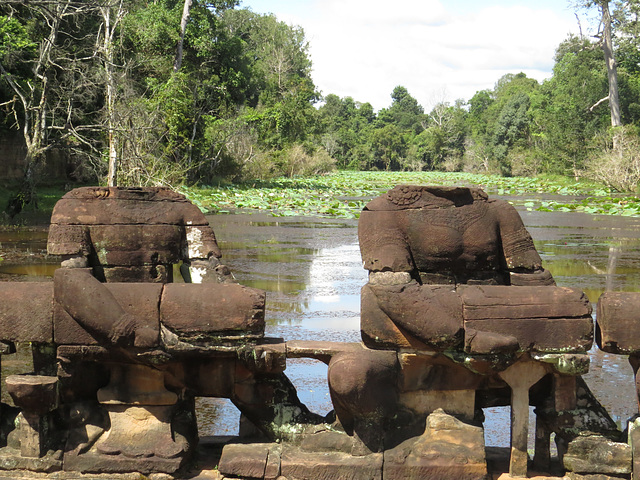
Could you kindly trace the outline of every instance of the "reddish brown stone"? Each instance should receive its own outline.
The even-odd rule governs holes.
[[[364,287],[371,291],[365,294],[363,288],[361,323],[361,330],[367,334],[362,339],[375,338],[376,334],[371,327],[377,326],[369,324],[376,320],[384,320],[382,314],[375,311],[375,305],[365,305],[365,302],[376,302],[378,307],[395,325],[430,347],[438,349],[444,349],[461,345],[463,337],[463,329],[462,306],[460,298],[453,287],[447,286],[421,286],[414,282],[403,286],[372,286]],[[383,342],[392,343],[392,339],[381,338]],[[378,339],[375,344],[382,343]],[[374,314],[369,316],[370,311]]]
[[[484,437],[482,428],[467,424],[441,411],[437,411],[428,416],[425,432],[422,436],[410,439],[396,447],[384,452],[384,465],[383,478],[393,480],[460,480],[484,480],[487,475],[487,470],[484,449]]]
[[[53,224],[49,227],[47,249],[48,253],[52,255],[62,255],[85,256],[91,252],[91,241],[89,237],[88,228],[83,225],[69,225]]]
[[[51,224],[60,224],[93,225],[138,224],[207,225],[208,223],[199,209],[192,204],[183,196],[168,189],[152,188],[125,188],[88,187],[76,189],[65,195],[56,205],[52,214]]]
[[[423,343],[418,340],[393,322],[389,317],[379,306],[377,297],[371,288],[368,284],[361,289],[361,334],[363,342],[367,347],[378,349],[388,349],[411,348],[424,349],[429,348]]]
[[[554,352],[585,352],[590,349],[593,338],[593,324],[590,304],[584,293],[576,289],[547,286],[527,287],[501,286],[463,286],[458,288],[463,303],[465,330],[468,337],[466,348],[470,353],[489,353],[491,345],[473,341],[472,337],[480,332],[497,336],[493,341],[498,345],[505,338],[514,338],[519,349],[523,351]]]
[[[93,267],[94,276],[102,281],[109,283],[165,283],[173,281],[173,269],[172,265],[144,265],[140,266]]]
[[[138,328],[146,328],[156,332],[157,345],[159,341],[159,316],[158,307],[163,285],[149,284],[103,284],[96,281],[88,282],[81,278],[78,283],[65,285],[62,279],[77,272],[73,270],[58,269],[55,279],[56,289],[56,302],[54,324],[54,334],[55,342],[60,345],[71,344],[82,344],[87,345],[104,342],[111,334],[112,324],[119,319],[120,312],[124,312],[134,318]],[[68,298],[63,304],[63,298]],[[72,307],[67,305],[72,301]]]
[[[449,275],[457,284],[473,280],[493,281],[500,283],[508,282],[504,265],[509,270],[524,270],[533,272],[541,269],[541,261],[531,239],[515,209],[505,201],[490,200],[482,190],[457,187],[413,186],[406,185],[395,187],[386,194],[371,201],[365,207],[359,220],[359,237],[364,267],[371,271],[410,271]]]
[[[265,295],[263,291],[234,284],[166,284],[162,296],[160,310],[161,323],[182,338],[195,340],[204,339],[219,335],[234,335],[261,336],[264,331],[264,317]]]
[[[52,215],[48,248],[50,253],[64,255],[87,255],[93,252],[101,265],[169,264],[190,258],[206,259],[212,256],[219,258],[221,254],[215,236],[202,212],[182,195],[163,188],[140,188],[86,187],[69,192],[56,205]]]
[[[26,375],[11,375],[6,378],[5,382],[8,392],[16,405],[32,414],[43,415],[57,407],[58,403],[58,379],[54,376]]]
[[[224,475],[229,477],[259,479],[265,478],[265,473],[269,456],[270,444],[257,444],[229,444],[224,446],[218,467],[218,470]]]
[[[335,412],[346,432],[351,435],[354,431],[370,451],[381,451],[383,433],[382,426],[387,419],[397,412],[398,398],[399,365],[396,352],[381,350],[364,350],[360,352],[344,352],[333,357],[328,367],[328,379],[329,389]]]
[[[633,292],[604,292],[600,297],[597,304],[597,317],[596,340],[600,349],[606,352],[621,354],[636,354],[640,352],[640,305],[640,294]]]
[[[464,366],[456,363],[444,355],[430,355],[417,353],[399,353],[400,366],[400,391],[405,392],[423,390],[433,391],[442,390],[474,390],[478,388],[483,380],[482,376],[476,374]]]
[[[531,319],[502,319],[474,320],[464,323],[467,327],[478,331],[495,333],[515,337],[519,345],[519,350],[550,353],[579,352],[586,352],[591,348],[593,341],[593,324],[591,318],[568,318],[543,320],[538,318]]]
[[[364,456],[353,456],[349,454],[336,452],[311,453],[292,448],[285,448],[282,454],[281,465],[281,475],[289,479],[306,480],[359,480],[363,479],[374,480],[382,480],[383,454],[372,454]]]
[[[479,286],[463,285],[457,288],[464,305],[464,321],[488,319],[520,319],[539,318],[543,319],[556,318],[590,317],[592,311],[589,300],[581,290],[564,287],[540,286],[521,287],[509,286]]]
[[[178,263],[181,259],[183,251],[186,247],[186,240],[183,227],[176,225],[101,225],[89,227],[91,238],[98,262],[103,266],[112,265],[123,265],[127,266],[136,265]]]
[[[53,339],[53,284],[36,282],[21,283],[9,282],[0,282],[0,336],[0,340],[5,341],[50,343]]]

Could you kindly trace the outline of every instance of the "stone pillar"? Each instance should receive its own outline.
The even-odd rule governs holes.
[[[528,460],[527,445],[529,418],[529,389],[545,375],[547,371],[544,365],[537,362],[527,361],[519,361],[498,375],[511,387],[511,453],[509,471],[511,477],[526,477]]]
[[[34,375],[12,375],[6,378],[7,389],[15,404],[22,409],[19,422],[19,433],[21,456],[25,457],[38,458],[46,454],[46,436],[48,418],[47,414],[58,407],[58,377]]]

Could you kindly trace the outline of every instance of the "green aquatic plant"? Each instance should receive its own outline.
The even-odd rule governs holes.
[[[182,188],[181,192],[206,213],[226,213],[238,209],[270,212],[274,216],[292,216],[303,215],[357,218],[364,205],[372,198],[399,184],[448,185],[476,186],[482,188],[490,195],[521,197],[513,200],[529,209],[548,210],[562,210],[572,204],[537,200],[534,195],[551,194],[566,197],[612,198],[610,191],[598,184],[568,180],[562,177],[540,177],[536,178],[518,177],[506,177],[456,172],[368,172],[340,171],[328,175],[293,178],[279,178],[270,180],[226,185]],[[628,206],[626,214],[631,214],[633,208]],[[597,212],[606,210],[601,203]],[[592,208],[598,203],[593,201]]]

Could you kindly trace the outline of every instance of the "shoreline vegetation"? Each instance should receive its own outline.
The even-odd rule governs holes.
[[[477,91],[470,99],[448,100],[436,92],[426,107],[401,84],[392,88],[389,105],[376,110],[368,101],[321,91],[314,82],[310,44],[302,28],[244,8],[239,0],[195,1],[160,0],[156,1],[126,0],[103,6],[90,2],[2,0],[0,8],[0,140],[13,144],[2,167],[20,184],[10,196],[0,191],[0,200],[9,219],[17,216],[43,196],[37,186],[55,181],[46,168],[58,162],[65,165],[58,180],[77,183],[142,186],[214,185],[222,178],[236,187],[183,189],[204,208],[268,208],[277,215],[308,214],[356,216],[361,206],[360,197],[379,192],[360,177],[382,188],[405,180],[377,180],[379,172],[417,172],[418,178],[486,185],[491,192],[538,192],[518,177],[532,177],[532,186],[556,175],[591,179],[620,192],[637,192],[640,182],[640,40],[636,24],[640,0],[621,2],[573,1],[571,8],[600,16],[605,36],[568,35],[556,48],[552,76],[541,83],[522,72],[505,73],[492,87]],[[578,188],[579,201],[532,203],[525,208],[580,210],[592,213],[638,214],[637,203],[632,197],[619,197],[594,186],[602,195]],[[559,192],[575,190],[570,182],[560,182]],[[516,187],[494,176],[516,177]],[[479,176],[434,172],[470,172]],[[370,177],[353,171],[372,172]],[[325,195],[333,187],[335,196]],[[255,193],[249,186],[262,187]]]
[[[593,214],[640,216],[640,197],[613,193],[611,189],[595,182],[548,176],[534,177],[504,177],[497,175],[474,174],[455,172],[370,172],[339,171],[328,175],[298,178],[284,178],[250,183],[222,185],[215,187],[184,187],[179,190],[206,213],[227,213],[235,209],[268,211],[274,216],[324,216],[350,218],[358,218],[361,210],[370,199],[399,184],[413,184],[481,187],[490,196],[518,197],[507,200],[528,210],[543,211],[572,211]]]
[[[238,183],[223,182],[216,186],[183,186],[176,188],[207,214],[228,213],[238,210],[267,212],[275,217],[288,216],[311,216],[349,218],[357,218],[364,205],[372,198],[399,184],[413,184],[481,187],[488,195],[505,197],[511,202],[530,211],[572,211],[592,214],[640,216],[640,197],[616,193],[604,185],[585,180],[576,180],[560,176],[518,177],[504,177],[497,175],[450,172],[398,172],[338,171],[324,175],[288,178],[284,177],[268,180]],[[39,199],[37,211],[32,205],[28,207],[12,223],[25,226],[29,225],[46,224],[56,201],[66,192],[64,186],[52,186],[47,188],[39,188]],[[1,222],[9,226],[8,218]]]

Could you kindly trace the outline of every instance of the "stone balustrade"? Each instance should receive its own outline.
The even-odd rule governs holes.
[[[3,356],[13,353],[13,343],[28,342],[34,347],[34,373],[3,379],[17,408],[0,408],[0,469],[118,474],[130,472],[171,474],[177,478],[193,461],[198,440],[195,397],[227,397],[239,408],[246,426],[242,438],[223,446],[218,466],[221,476],[257,479],[486,479],[491,472],[484,442],[483,407],[511,406],[509,476],[526,477],[533,469],[549,473],[555,468],[576,478],[639,478],[640,421],[631,420],[627,439],[591,393],[581,376],[588,371],[594,328],[590,303],[580,290],[555,286],[517,212],[508,203],[491,199],[479,189],[413,186],[400,186],[371,201],[362,212],[359,229],[362,258],[370,279],[361,291],[361,343],[319,342],[264,337],[265,292],[238,285],[222,259],[214,234],[201,213],[182,196],[164,189],[82,188],[66,194],[53,211],[49,250],[63,258],[52,283],[0,283],[0,344]],[[639,294],[608,292],[601,297],[597,308],[596,343],[604,351],[628,356],[636,373],[640,365]],[[327,364],[327,382],[335,412],[323,418],[301,403],[286,374],[287,358],[310,358]],[[536,437],[533,459],[528,457],[529,406],[534,406]],[[172,284],[173,264],[180,264],[183,278],[204,283]],[[551,439],[555,439],[557,458],[551,456]]]

